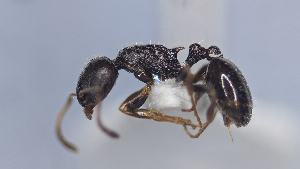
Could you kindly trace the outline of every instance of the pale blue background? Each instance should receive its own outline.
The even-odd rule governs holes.
[[[70,1],[54,0],[1,0],[0,5],[0,95],[1,116],[0,125],[0,168],[7,169],[48,169],[59,168],[63,169],[90,168],[239,168],[297,168],[298,164],[296,160],[299,156],[299,147],[287,155],[283,163],[278,162],[281,158],[268,149],[263,151],[265,145],[254,144],[246,137],[241,137],[239,142],[232,145],[223,130],[218,133],[218,129],[206,132],[213,137],[205,137],[200,141],[192,141],[180,132],[182,128],[176,127],[170,128],[166,125],[151,125],[155,122],[149,122],[133,120],[120,114],[115,107],[129,94],[143,85],[127,73],[121,72],[117,84],[105,102],[108,108],[111,102],[114,107],[113,112],[104,113],[104,117],[114,113],[122,123],[121,129],[106,121],[108,125],[120,132],[122,138],[117,141],[113,141],[103,136],[104,142],[110,142],[101,147],[95,145],[95,151],[82,154],[98,154],[92,157],[86,157],[69,153],[58,142],[54,134],[54,123],[57,112],[64,102],[68,93],[74,90],[79,73],[92,55],[104,55],[114,58],[117,54],[118,50],[135,42],[164,41],[160,37],[160,16],[163,12],[158,1],[134,0],[119,1],[79,0]],[[300,73],[298,69],[299,65],[300,23],[299,1],[288,0],[284,1],[274,0],[232,0],[225,3],[227,24],[225,51],[245,73],[252,91],[255,100],[261,100],[289,108],[288,112],[267,112],[272,116],[279,116],[290,117],[294,119],[293,125],[299,132],[298,111],[300,107],[299,100]],[[93,144],[86,147],[82,145],[95,142],[85,142],[81,140],[89,140],[91,135],[83,133],[82,126],[95,125],[84,119],[79,106],[75,103],[64,125],[64,130],[68,138],[74,140],[83,150],[91,148]],[[157,135],[157,130],[168,135]],[[260,140],[254,134],[251,140]],[[189,0],[183,2],[188,8]],[[286,133],[277,133],[284,138]],[[101,131],[93,134],[102,135]]]

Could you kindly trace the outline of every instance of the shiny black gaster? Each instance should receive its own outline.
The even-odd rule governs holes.
[[[206,81],[210,96],[215,98],[218,106],[223,115],[225,125],[229,126],[232,122],[238,127],[244,126],[248,124],[251,118],[252,110],[252,100],[250,91],[246,81],[240,70],[233,63],[227,59],[220,57],[212,58],[209,63],[207,68],[206,77]]]

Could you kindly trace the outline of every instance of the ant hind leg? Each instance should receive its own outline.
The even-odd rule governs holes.
[[[195,116],[199,126],[199,130],[194,134],[193,134],[188,130],[187,125],[183,125],[185,132],[192,138],[198,138],[201,134],[203,131],[203,126],[199,115],[196,107],[197,103],[197,102],[202,95],[203,95],[205,90],[202,90],[197,92],[195,89],[197,89],[193,83],[195,77],[190,71],[190,69],[187,69],[186,72],[187,74],[185,80],[184,78],[184,83],[187,89],[191,99],[192,107],[191,109],[185,110],[183,108],[183,111],[189,111],[194,112],[194,116]],[[195,92],[197,94],[194,96]],[[201,89],[203,88],[199,88],[199,90]]]
[[[148,110],[149,109],[141,109],[139,108],[143,105],[147,98],[151,89],[149,85],[146,86],[140,90],[132,94],[123,102],[119,108],[120,111],[125,114],[131,116],[138,118],[149,119],[151,119],[155,121],[164,122],[168,122],[176,124],[190,126],[193,128],[199,127],[199,125],[193,124],[190,120],[175,116],[166,115],[156,110],[152,109]]]

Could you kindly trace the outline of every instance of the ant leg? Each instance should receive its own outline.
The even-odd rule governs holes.
[[[194,97],[196,104],[202,96],[207,92],[207,89],[203,86],[205,85],[195,84],[197,85],[193,85]]]
[[[206,64],[199,69],[195,75],[192,75],[188,70],[188,78],[193,78],[187,80],[187,86],[191,92],[191,90],[193,91],[192,95],[194,100],[193,107],[189,110],[191,110],[195,109],[194,112],[197,112],[195,111],[196,109],[196,104],[201,97],[202,97],[204,93],[207,93],[207,88],[202,84],[195,84],[198,82],[205,81],[208,64]],[[217,111],[215,100],[212,98],[210,98],[210,102],[211,102],[209,107],[207,110],[206,122],[200,128],[196,134],[192,134],[188,131],[187,126],[184,126],[184,128],[187,133],[190,137],[195,138],[199,137],[203,132],[209,125],[214,119]],[[196,118],[200,120],[200,118],[198,118],[199,115],[195,113],[194,113]],[[192,90],[191,87],[188,86],[192,86]]]
[[[230,127],[233,122],[232,121],[227,115],[222,113],[224,124],[227,128],[228,130],[228,132],[232,142],[233,142],[233,137],[231,132]]]
[[[208,66],[208,64],[206,64],[202,66],[195,74],[193,78],[193,83],[196,83],[200,81],[204,81],[205,80]]]
[[[71,105],[73,100],[73,97],[77,95],[74,93],[70,93],[67,100],[65,104],[58,114],[56,121],[55,130],[56,130],[56,134],[60,142],[68,149],[74,152],[77,152],[77,148],[71,143],[66,140],[62,133],[62,129],[61,128],[63,119],[65,115],[65,114]]]
[[[100,129],[109,136],[113,138],[119,138],[119,134],[111,130],[104,126],[101,120],[100,114],[101,104],[100,102],[95,108],[96,113],[97,111],[96,116],[97,124]]]
[[[136,113],[142,118],[155,120],[153,121],[166,122],[174,123],[179,125],[190,126],[194,129],[201,126],[194,124],[193,124],[191,120],[182,118],[182,117],[166,115],[156,110],[152,109],[151,110],[145,109],[138,109],[138,110],[134,112]]]
[[[192,108],[190,110],[194,112],[194,116],[195,116],[199,126],[200,126],[199,130],[194,134],[190,133],[186,125],[183,125],[185,131],[191,138],[195,138],[199,137],[202,132],[203,132],[202,129],[203,128],[201,120],[196,107],[196,104],[198,100],[195,100],[194,95],[194,87],[193,83],[194,75],[191,73],[189,68],[187,67],[186,73],[186,78],[184,79],[184,83],[187,88],[188,92],[188,93],[190,96],[192,104]],[[200,98],[200,93],[197,97],[197,99]]]
[[[195,103],[196,105],[198,101],[203,95],[203,93],[204,95],[206,91],[207,92],[206,88],[202,85],[198,84],[194,84],[193,87],[193,93],[194,91],[193,95]],[[187,109],[183,109],[180,111],[185,112],[192,112],[194,111],[193,106],[192,108]]]
[[[153,109],[150,110],[146,109],[139,109],[144,103],[146,100],[148,96],[151,89],[150,85],[146,86],[140,90],[132,94],[123,102],[119,108],[119,110],[125,114],[138,118],[149,119],[162,122],[168,122],[177,124],[182,125],[190,126],[193,128],[200,127],[197,125],[192,123],[191,120],[185,119],[180,117],[174,116],[165,115],[158,111]]]
[[[207,115],[205,125],[206,125],[208,126],[214,119],[216,115],[217,111],[218,110],[215,102],[212,102],[207,110]]]
[[[203,96],[203,94],[207,92],[207,88],[204,85],[200,84],[195,84],[198,82],[205,81],[208,64],[205,64],[197,71],[195,75],[192,75],[189,70],[188,72],[188,76],[186,77],[191,78],[186,82],[188,83],[187,85],[190,89],[188,90],[191,90],[190,86],[194,87],[192,89],[193,90],[194,98],[195,103],[192,104],[195,105],[195,107],[191,107],[195,109],[196,109],[196,104],[199,99]],[[188,131],[187,126],[184,126],[184,128],[186,132],[191,138],[195,138],[199,137],[208,126],[213,120],[215,117],[216,111],[216,107],[215,102],[212,98],[211,100],[211,104],[208,109],[207,112],[207,119],[205,123],[200,128],[196,134],[192,134]],[[199,115],[195,113],[197,120]]]
[[[189,133],[188,128],[187,130],[187,126],[184,125],[184,128],[188,135],[192,138],[198,138],[209,125],[214,119],[217,111],[216,104],[214,103],[212,103],[209,107],[207,111],[207,120],[199,130],[196,134],[192,135],[194,134]]]

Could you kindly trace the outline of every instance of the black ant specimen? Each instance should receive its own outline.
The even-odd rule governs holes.
[[[119,108],[121,112],[133,117],[145,119],[151,119],[156,121],[173,123],[182,125],[189,136],[193,138],[198,138],[201,134],[214,119],[218,111],[222,113],[225,126],[229,127],[232,123],[238,127],[245,126],[249,123],[252,112],[252,101],[251,94],[244,77],[238,68],[230,61],[224,58],[217,46],[211,46],[207,49],[195,43],[189,46],[189,54],[184,63],[180,64],[177,58],[177,53],[185,48],[179,47],[169,49],[161,45],[149,44],[151,45],[137,45],[124,48],[119,53],[116,59],[112,60],[106,57],[98,57],[91,60],[84,69],[80,76],[77,84],[76,93],[71,93],[68,98],[67,102],[59,113],[56,124],[56,130],[58,138],[65,146],[71,150],[76,151],[76,147],[64,139],[61,130],[62,119],[65,113],[71,105],[72,98],[76,96],[87,118],[91,119],[95,107],[106,97],[113,87],[118,76],[118,72],[121,68],[133,74],[137,79],[145,83],[145,87],[133,93],[123,102]],[[191,120],[180,117],[167,115],[162,113],[158,110],[141,108],[149,95],[154,84],[155,77],[162,81],[173,79],[181,85],[186,86],[192,105],[190,109],[182,109],[182,111],[194,112],[198,124],[194,124]],[[206,92],[210,99],[210,104],[206,114],[206,122],[202,123],[196,109],[196,103]],[[205,59],[209,62],[203,66],[194,74],[190,73],[190,69],[194,64],[203,59]],[[98,114],[98,125],[105,133],[112,137],[117,138],[118,134],[108,129],[102,124]],[[192,134],[187,130],[188,125],[194,129],[199,128],[196,134]]]

